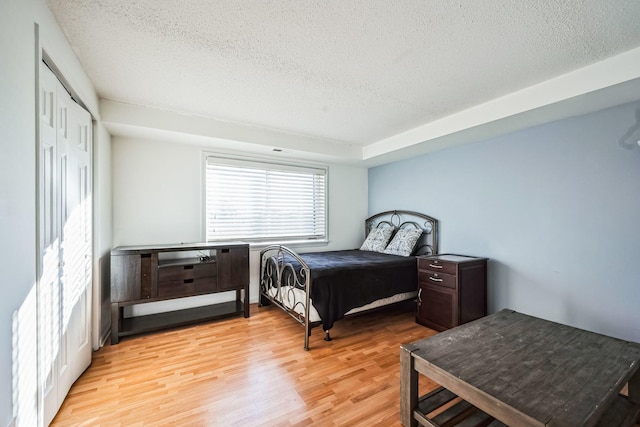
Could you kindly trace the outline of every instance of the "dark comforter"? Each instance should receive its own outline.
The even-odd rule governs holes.
[[[336,320],[342,319],[349,310],[399,293],[415,291],[417,280],[417,270],[415,257],[405,257],[374,252],[353,250],[301,254],[301,256],[311,269],[311,294],[312,302],[321,317],[324,330],[329,330]]]

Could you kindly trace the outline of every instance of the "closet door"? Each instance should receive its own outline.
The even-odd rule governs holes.
[[[43,419],[45,426],[53,419],[73,383],[91,363],[90,327],[91,321],[92,232],[91,153],[92,129],[90,115],[74,101],[48,68],[43,65],[41,75],[42,94],[55,88],[55,98],[53,111],[55,127],[55,143],[53,139],[53,133],[41,131],[41,159],[46,159],[41,181],[47,188],[41,192],[41,200],[50,188],[52,203],[44,202],[44,206],[53,205],[51,216],[41,205],[40,213],[55,232],[55,237],[43,243],[43,254],[49,253],[57,259],[57,263],[45,262],[46,254],[43,258],[43,270],[51,280],[40,281],[39,291],[39,317],[40,383],[43,402]],[[47,150],[51,151],[55,160],[51,173],[45,168],[49,161],[45,154]],[[47,114],[41,114],[41,130],[45,126],[42,121],[51,122]]]
[[[38,356],[38,380],[39,396],[45,425],[48,425],[58,409],[58,369],[60,318],[60,267],[62,262],[60,257],[59,202],[58,176],[57,133],[58,124],[57,105],[57,79],[46,66],[41,64],[39,96],[39,113],[38,188],[39,209],[38,214],[38,234],[39,240],[37,304],[38,330],[37,348]]]
[[[91,117],[86,111],[72,100],[62,85],[58,82],[58,111],[63,125],[59,127],[57,140],[60,196],[60,231],[61,239],[60,252],[62,263],[60,290],[61,323],[62,327],[61,334],[58,399],[61,404],[72,384],[91,363],[90,324],[91,290],[91,257],[92,251],[91,236],[91,207],[92,203],[90,163],[91,159]]]

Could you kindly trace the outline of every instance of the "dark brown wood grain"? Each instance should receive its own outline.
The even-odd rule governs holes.
[[[459,401],[442,412],[432,418],[433,424],[438,427],[449,426],[454,426],[458,427],[459,423],[471,416],[477,409],[465,401]]]
[[[442,387],[433,390],[420,398],[416,408],[420,413],[425,414],[429,414],[449,402],[455,399],[457,396],[453,393]]]
[[[418,257],[418,284],[419,294],[416,321],[421,324],[439,331],[443,331],[486,315],[487,299],[487,259],[453,254],[442,254],[438,255]]]
[[[233,313],[243,313],[245,317],[249,317],[249,246],[244,243],[235,243],[198,244],[120,247],[112,250],[112,278],[111,282],[112,302],[112,317],[111,340],[112,344],[118,343],[121,336],[150,331],[169,326],[174,322],[183,324],[227,314],[231,306]],[[219,292],[236,291],[234,304],[219,306],[220,311],[211,306],[205,309],[196,308],[167,314],[163,313],[140,319],[124,319],[122,307],[164,300]],[[178,254],[186,251],[195,251],[212,254],[205,258],[184,258]],[[164,254],[161,261],[159,254]]]
[[[150,332],[187,325],[237,314],[242,310],[241,304],[236,301],[198,307],[192,309],[178,310],[168,312],[149,315],[132,317],[123,319],[120,336],[126,336]]]
[[[438,272],[431,271],[427,270],[419,270],[418,274],[418,278],[421,283],[429,284],[433,286],[446,287],[454,290],[457,289],[458,282],[456,274],[449,274]]]
[[[640,360],[640,345],[507,310],[505,310],[413,344],[417,347],[412,353],[415,368],[454,393],[509,425],[536,426],[594,426],[611,405],[618,400],[619,391],[630,381],[630,391],[637,379]]]
[[[111,257],[111,302],[117,302],[141,299],[140,272],[141,259],[139,255],[133,254],[116,255]]]
[[[218,286],[219,290],[228,290],[237,289],[238,284],[243,284],[248,281],[249,267],[249,257],[248,252],[240,248],[217,249],[218,267]]]
[[[459,265],[459,281],[461,285],[459,287],[459,324],[463,324],[487,315],[487,264],[485,259],[484,262],[471,263],[466,265],[464,264]]]
[[[633,425],[640,415],[640,404],[636,404],[630,401],[626,396],[619,395],[614,398],[612,403],[607,407],[604,413],[596,425],[598,427],[627,426]]]
[[[148,253],[140,256],[140,296],[142,299],[146,298],[150,298],[153,294],[153,285],[155,276],[157,260],[157,254]]]
[[[214,258],[206,262],[202,262],[197,259],[173,260],[170,262],[165,262],[158,265],[158,281],[168,281],[204,277],[213,277],[217,275],[217,266],[216,259]]]
[[[445,330],[456,326],[458,317],[458,308],[457,293],[450,289],[419,283],[419,289],[420,295],[418,307],[417,322],[427,326],[431,325],[434,330]]]

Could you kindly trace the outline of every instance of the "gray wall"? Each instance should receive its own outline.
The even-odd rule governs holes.
[[[574,118],[564,120],[378,167],[369,170],[369,214],[395,208],[415,210],[429,214],[440,220],[440,251],[489,257],[489,312],[506,308],[617,337],[640,342],[640,147],[634,142],[640,139],[640,125],[635,115],[640,115],[640,103],[633,103]]]

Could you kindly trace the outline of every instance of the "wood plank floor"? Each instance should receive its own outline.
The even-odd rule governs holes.
[[[108,345],[93,354],[93,363],[74,385],[51,426],[233,426],[237,425],[286,426],[400,426],[399,409],[399,345],[432,335],[436,332],[414,323],[414,313],[396,309],[356,316],[337,322],[332,330],[333,342],[324,342],[322,328],[315,328],[311,336],[309,353],[303,349],[304,328],[277,308],[252,305],[250,319],[239,317],[125,339],[115,346]],[[421,376],[421,394],[437,386]]]

